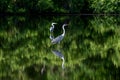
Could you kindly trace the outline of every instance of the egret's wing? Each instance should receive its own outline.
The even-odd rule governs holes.
[[[57,56],[61,58],[64,57],[62,53],[60,51],[56,50],[52,50],[53,53]]]
[[[64,36],[61,35],[57,37],[52,40],[53,45],[54,44],[60,42],[63,38]]]

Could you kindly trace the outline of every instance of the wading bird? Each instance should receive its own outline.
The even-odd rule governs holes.
[[[51,35],[51,34],[50,32],[50,36],[51,42],[54,38],[55,37]]]
[[[51,25],[52,25],[50,28],[50,32],[53,32],[54,28],[54,24],[58,24],[53,22]]]
[[[53,41],[51,41],[53,44],[60,43],[60,41],[64,38],[65,34],[65,28],[63,28],[69,24],[63,24],[62,29],[63,29],[63,33],[59,36],[51,40]]]
[[[50,28],[50,39],[53,40],[55,38],[53,37],[55,36],[51,35],[53,31],[55,26],[54,25],[54,24],[58,24],[53,22],[51,25],[52,25]]]
[[[60,51],[56,50],[52,50],[52,51],[54,54],[62,59],[62,69],[64,69],[64,64],[65,62],[64,57]]]

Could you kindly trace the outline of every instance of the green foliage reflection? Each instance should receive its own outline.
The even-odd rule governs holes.
[[[107,79],[111,80],[116,79],[120,79],[119,75],[120,71],[120,25],[119,23],[120,19],[116,17],[106,16],[100,17],[102,16],[92,17],[93,18],[86,17],[82,18],[78,16],[61,16],[49,17],[51,16],[43,17],[39,16],[38,18],[31,17],[13,16],[9,17],[1,18],[0,23],[0,66],[1,64],[0,71],[0,75],[1,79],[17,80],[33,80],[40,79],[51,80],[55,79],[59,80],[64,79],[66,80],[83,79],[83,80],[90,79],[96,80]],[[67,20],[69,19],[69,25],[66,29],[66,33],[65,37],[61,43],[57,45],[52,45],[52,47],[51,47],[51,44],[49,37],[49,29],[53,21],[57,22],[58,24],[56,25],[54,34],[61,34],[62,30],[61,29],[61,24]],[[61,60],[53,55],[51,51],[51,48],[52,48],[55,49],[60,48],[62,53],[64,54],[65,60],[65,70],[62,70],[61,67],[62,60]]]

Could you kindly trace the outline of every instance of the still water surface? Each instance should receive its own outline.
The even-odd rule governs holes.
[[[81,80],[119,80],[120,78],[119,76],[120,72],[120,20],[119,16],[76,16],[60,16],[56,15],[56,16],[3,16],[0,17],[0,79],[5,80]],[[57,36],[62,34],[63,33],[62,26],[65,22],[69,25],[65,27],[65,35],[61,42],[57,44],[52,44],[51,42],[50,35],[57,37]],[[53,33],[51,33],[49,29],[50,29],[51,25],[52,22],[56,22],[55,27]]]

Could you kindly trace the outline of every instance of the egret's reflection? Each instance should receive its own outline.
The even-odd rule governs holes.
[[[64,64],[65,62],[63,54],[59,51],[57,50],[52,50],[52,53],[56,55],[57,56],[62,59],[62,69],[64,69]]]
[[[52,27],[50,27],[50,37],[49,37],[52,43],[53,44],[60,43],[60,41],[64,38],[65,32],[65,31],[64,27],[68,25],[69,24],[63,24],[62,29],[63,29],[63,33],[59,36],[55,38],[54,37],[53,33],[55,25],[54,27],[54,24],[56,24],[56,23],[52,23]],[[53,51],[51,52],[57,56],[62,59],[62,69],[64,69],[64,64],[65,62],[63,54],[59,51],[57,50],[52,50]]]
[[[41,74],[43,74],[45,70],[45,64],[43,64],[43,66],[41,70]]]

